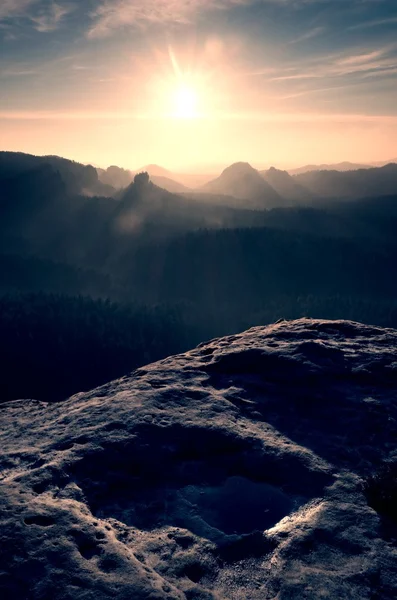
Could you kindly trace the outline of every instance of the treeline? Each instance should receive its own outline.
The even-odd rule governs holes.
[[[300,296],[333,296],[364,297],[380,300],[394,298],[397,292],[397,246],[393,244],[383,244],[367,239],[329,238],[298,233],[256,228],[195,232],[180,236],[162,245],[152,245],[136,249],[133,254],[122,257],[112,266],[113,272],[117,271],[126,289],[148,303],[163,301],[171,303],[182,300],[197,303],[203,308],[221,312],[250,313],[265,302],[271,302],[276,298],[287,295],[295,299]]]
[[[104,300],[51,294],[20,294],[0,297],[0,402],[21,398],[33,398],[52,402],[63,400],[74,393],[87,390],[124,375],[143,365],[187,350],[208,339],[241,331],[253,326],[269,324],[281,318],[293,319],[305,316],[318,318],[349,319],[384,326],[397,327],[397,300],[377,302],[369,298],[336,295],[332,296],[311,295],[303,296],[283,295],[266,300],[246,312],[229,310],[226,305],[202,307],[198,304],[184,302],[170,306],[149,307],[133,305],[127,306]]]
[[[25,256],[18,254],[0,254],[0,296],[9,293],[37,293],[41,292],[72,295],[90,295],[94,297],[116,297],[118,292],[114,287],[110,276],[93,269],[80,268],[74,265],[30,255]]]
[[[97,179],[93,169],[51,157],[33,164],[33,156],[0,154],[0,400],[30,397],[53,401],[96,386],[156,360],[194,347],[199,342],[284,318],[310,317],[353,320],[397,328],[396,302],[397,294],[397,195],[358,201],[323,201],[314,206],[255,211],[236,209],[225,196],[173,195],[146,181],[138,181],[113,198],[96,196]]]
[[[162,306],[151,308],[118,305],[110,301],[96,300],[86,297],[71,297],[58,295],[31,294],[14,296],[8,295],[0,298],[0,361],[1,367],[0,390],[0,401],[22,398],[33,398],[51,401],[61,400],[76,392],[89,389],[130,372],[139,366],[158,360],[174,352],[181,352],[187,349],[194,336],[189,335],[176,309]]]

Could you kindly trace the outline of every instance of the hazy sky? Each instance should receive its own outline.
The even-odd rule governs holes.
[[[245,160],[257,166],[273,165],[286,166],[345,160],[365,162],[397,158],[397,0],[8,0],[0,0],[0,149],[17,150],[39,154],[57,154],[103,166],[111,164],[134,168],[153,162],[172,169],[202,168]]]

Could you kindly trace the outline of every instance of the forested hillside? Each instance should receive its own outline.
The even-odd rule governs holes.
[[[237,191],[247,185],[247,171],[258,193],[272,184],[294,199],[294,206],[277,206],[271,209],[252,209],[252,203],[241,198],[214,193],[173,194],[153,184],[144,173],[121,192],[100,196],[86,190],[89,184],[93,190],[98,180],[91,168],[61,159],[2,153],[0,157],[0,297],[0,350],[2,358],[2,400],[24,396],[46,398],[57,380],[58,399],[109,380],[146,363],[189,348],[204,340],[284,318],[310,317],[351,319],[386,326],[397,326],[397,240],[397,194],[355,200],[315,198],[282,172],[267,171],[263,189],[258,182],[259,174],[243,165],[243,181]]]

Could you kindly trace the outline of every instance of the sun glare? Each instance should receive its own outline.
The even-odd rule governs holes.
[[[151,94],[153,101],[151,107],[152,113],[167,119],[176,120],[197,121],[207,116],[211,111],[213,92],[213,85],[209,85],[212,74],[210,69],[205,69],[199,65],[189,65],[186,56],[183,65],[170,47],[167,55],[163,57],[164,65],[160,62],[150,81]]]
[[[179,118],[191,119],[197,117],[198,101],[198,97],[197,93],[195,89],[191,87],[186,85],[181,85],[175,92],[174,102],[175,108],[174,107],[175,116]]]

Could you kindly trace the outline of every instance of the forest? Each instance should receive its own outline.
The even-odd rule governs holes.
[[[125,188],[116,188],[101,182],[96,169],[54,157],[39,157],[0,152],[0,313],[1,401],[25,397],[55,402],[128,373],[140,366],[189,349],[203,341],[274,321],[301,317],[347,319],[389,327],[397,327],[397,241],[397,177],[394,189],[389,167],[386,194],[353,197],[321,195],[320,175],[305,175],[305,182],[315,180],[319,193],[304,192],[302,175],[289,182],[289,191],[299,182],[299,195],[285,197],[279,206],[261,206],[263,190],[282,180],[286,190],[286,174],[270,174],[263,189],[258,182],[259,172],[252,173],[256,197],[230,196],[230,186],[243,167],[236,168],[227,191],[223,194],[220,181],[212,191],[172,193],[152,183],[147,175],[139,175]],[[355,189],[361,191],[367,184],[372,193],[382,173],[372,168],[374,183],[369,185],[370,173],[356,173]],[[244,166],[244,180],[236,189],[247,190],[247,170]],[[271,198],[281,197],[281,187]]]

